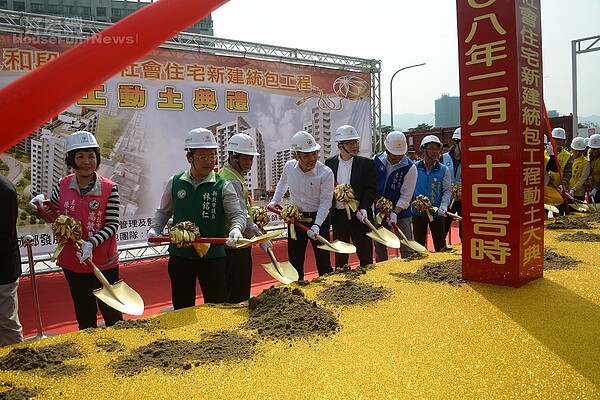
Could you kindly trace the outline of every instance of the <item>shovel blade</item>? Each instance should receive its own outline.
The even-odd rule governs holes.
[[[280,273],[280,268],[276,268],[278,267],[272,262],[270,263],[263,263],[262,266],[269,275],[278,281],[284,284],[289,284],[295,281],[297,281],[297,278],[295,280],[285,276]],[[296,275],[297,277],[297,272],[296,271]]]
[[[423,254],[429,253],[428,249],[419,243],[413,240],[408,240],[409,247],[414,248],[412,249],[418,252],[418,253]]]
[[[144,302],[140,295],[130,287],[124,281],[118,281],[112,285],[111,284],[112,291],[105,287],[94,290],[93,293],[96,297],[114,309],[126,314],[135,315],[141,315],[144,310]]]
[[[380,227],[371,232],[367,232],[367,236],[376,241],[386,246],[387,247],[396,249],[400,248],[400,241],[398,237],[394,234],[385,228],[384,227]]]
[[[344,254],[351,254],[356,253],[356,247],[353,245],[342,241],[334,240],[336,241],[324,243],[318,246],[318,248],[328,251]]]

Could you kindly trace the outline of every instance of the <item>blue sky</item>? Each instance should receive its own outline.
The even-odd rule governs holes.
[[[354,0],[305,0],[292,3],[279,0],[231,0],[213,13],[215,36],[220,37],[338,54],[382,61],[381,87],[382,91],[382,114],[390,114],[389,88],[391,75],[402,67],[425,62],[425,66],[408,69],[399,73],[394,79],[394,114],[410,113],[423,114],[433,113],[435,100],[444,93],[459,95],[456,18],[456,2],[452,0],[407,1],[373,0],[362,2]],[[572,111],[571,64],[571,40],[600,35],[600,0],[541,0],[544,83],[545,101],[548,109],[567,114]],[[580,116],[600,115],[600,50],[578,56],[578,107]]]

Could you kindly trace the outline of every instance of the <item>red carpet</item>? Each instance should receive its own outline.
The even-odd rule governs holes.
[[[144,300],[145,310],[143,316],[132,316],[126,315],[125,318],[138,318],[154,315],[171,306],[170,284],[167,269],[167,257],[121,264],[120,274],[122,280],[138,292]],[[41,320],[42,325],[41,332],[46,335],[72,332],[78,330],[68,286],[62,272],[54,272],[36,276]],[[34,337],[39,333],[34,306],[31,280],[28,275],[20,278],[18,294],[19,298],[19,315],[25,338]],[[270,258],[256,245],[252,251],[254,264],[252,280],[252,294],[256,296],[265,289],[278,283],[261,267],[262,263],[270,262]],[[310,280],[317,276],[312,249],[308,246],[305,264],[305,279]],[[274,251],[279,260],[287,260],[286,242],[281,240],[274,242]],[[450,243],[458,243],[457,225],[452,227]],[[358,258],[353,253],[350,257],[350,265],[358,265]],[[197,290],[198,296],[197,304],[203,303],[199,286]],[[391,258],[396,256],[395,249],[390,249],[389,253]],[[428,249],[433,248],[429,237]],[[333,255],[331,257],[333,266]]]

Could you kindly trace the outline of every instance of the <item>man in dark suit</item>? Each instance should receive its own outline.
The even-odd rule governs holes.
[[[334,174],[336,185],[349,184],[353,190],[354,198],[358,203],[357,211],[348,213],[345,206],[350,205],[334,198],[331,213],[331,222],[334,240],[340,240],[348,243],[351,239],[357,250],[357,255],[362,267],[373,263],[373,242],[366,234],[370,229],[362,222],[367,218],[373,221],[372,205],[376,195],[376,177],[373,159],[357,156],[360,148],[359,142],[360,138],[354,126],[344,125],[338,128],[335,134],[335,138],[339,151],[339,155],[330,158],[325,161],[325,165],[332,169]],[[349,254],[335,253],[335,268],[341,267],[348,263]]]
[[[21,263],[16,226],[18,214],[18,198],[14,185],[0,173],[0,207],[2,211],[0,215],[0,346],[18,343],[23,341],[22,328],[18,316],[18,286],[21,273]]]

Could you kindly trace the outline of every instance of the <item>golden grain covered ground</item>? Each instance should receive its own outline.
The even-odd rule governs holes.
[[[336,275],[329,277],[323,282],[301,287],[308,299],[317,301],[317,305],[331,311],[340,321],[336,334],[314,336],[309,338],[274,340],[257,336],[254,332],[240,327],[248,318],[248,309],[205,306],[155,316],[159,329],[101,329],[89,332],[79,332],[0,349],[0,360],[19,348],[35,349],[70,342],[81,355],[64,361],[65,373],[49,375],[39,368],[29,371],[0,371],[0,398],[25,398],[31,393],[42,399],[342,399],[600,399],[600,267],[598,242],[557,242],[556,237],[572,231],[546,229],[546,248],[582,262],[572,268],[545,271],[545,276],[518,289],[477,283],[415,282],[398,277],[397,272],[408,273],[416,271],[426,263],[460,260],[460,253],[431,254],[428,258],[408,262],[393,260],[378,265],[359,278],[359,282],[390,289],[388,298],[366,305],[335,306],[318,300],[318,293],[341,279]],[[252,352],[231,360],[191,362],[184,368],[147,367],[144,371],[129,376],[118,373],[111,365],[120,357],[124,357],[159,339],[201,341],[213,332],[230,332]],[[588,232],[600,233],[595,227]]]

